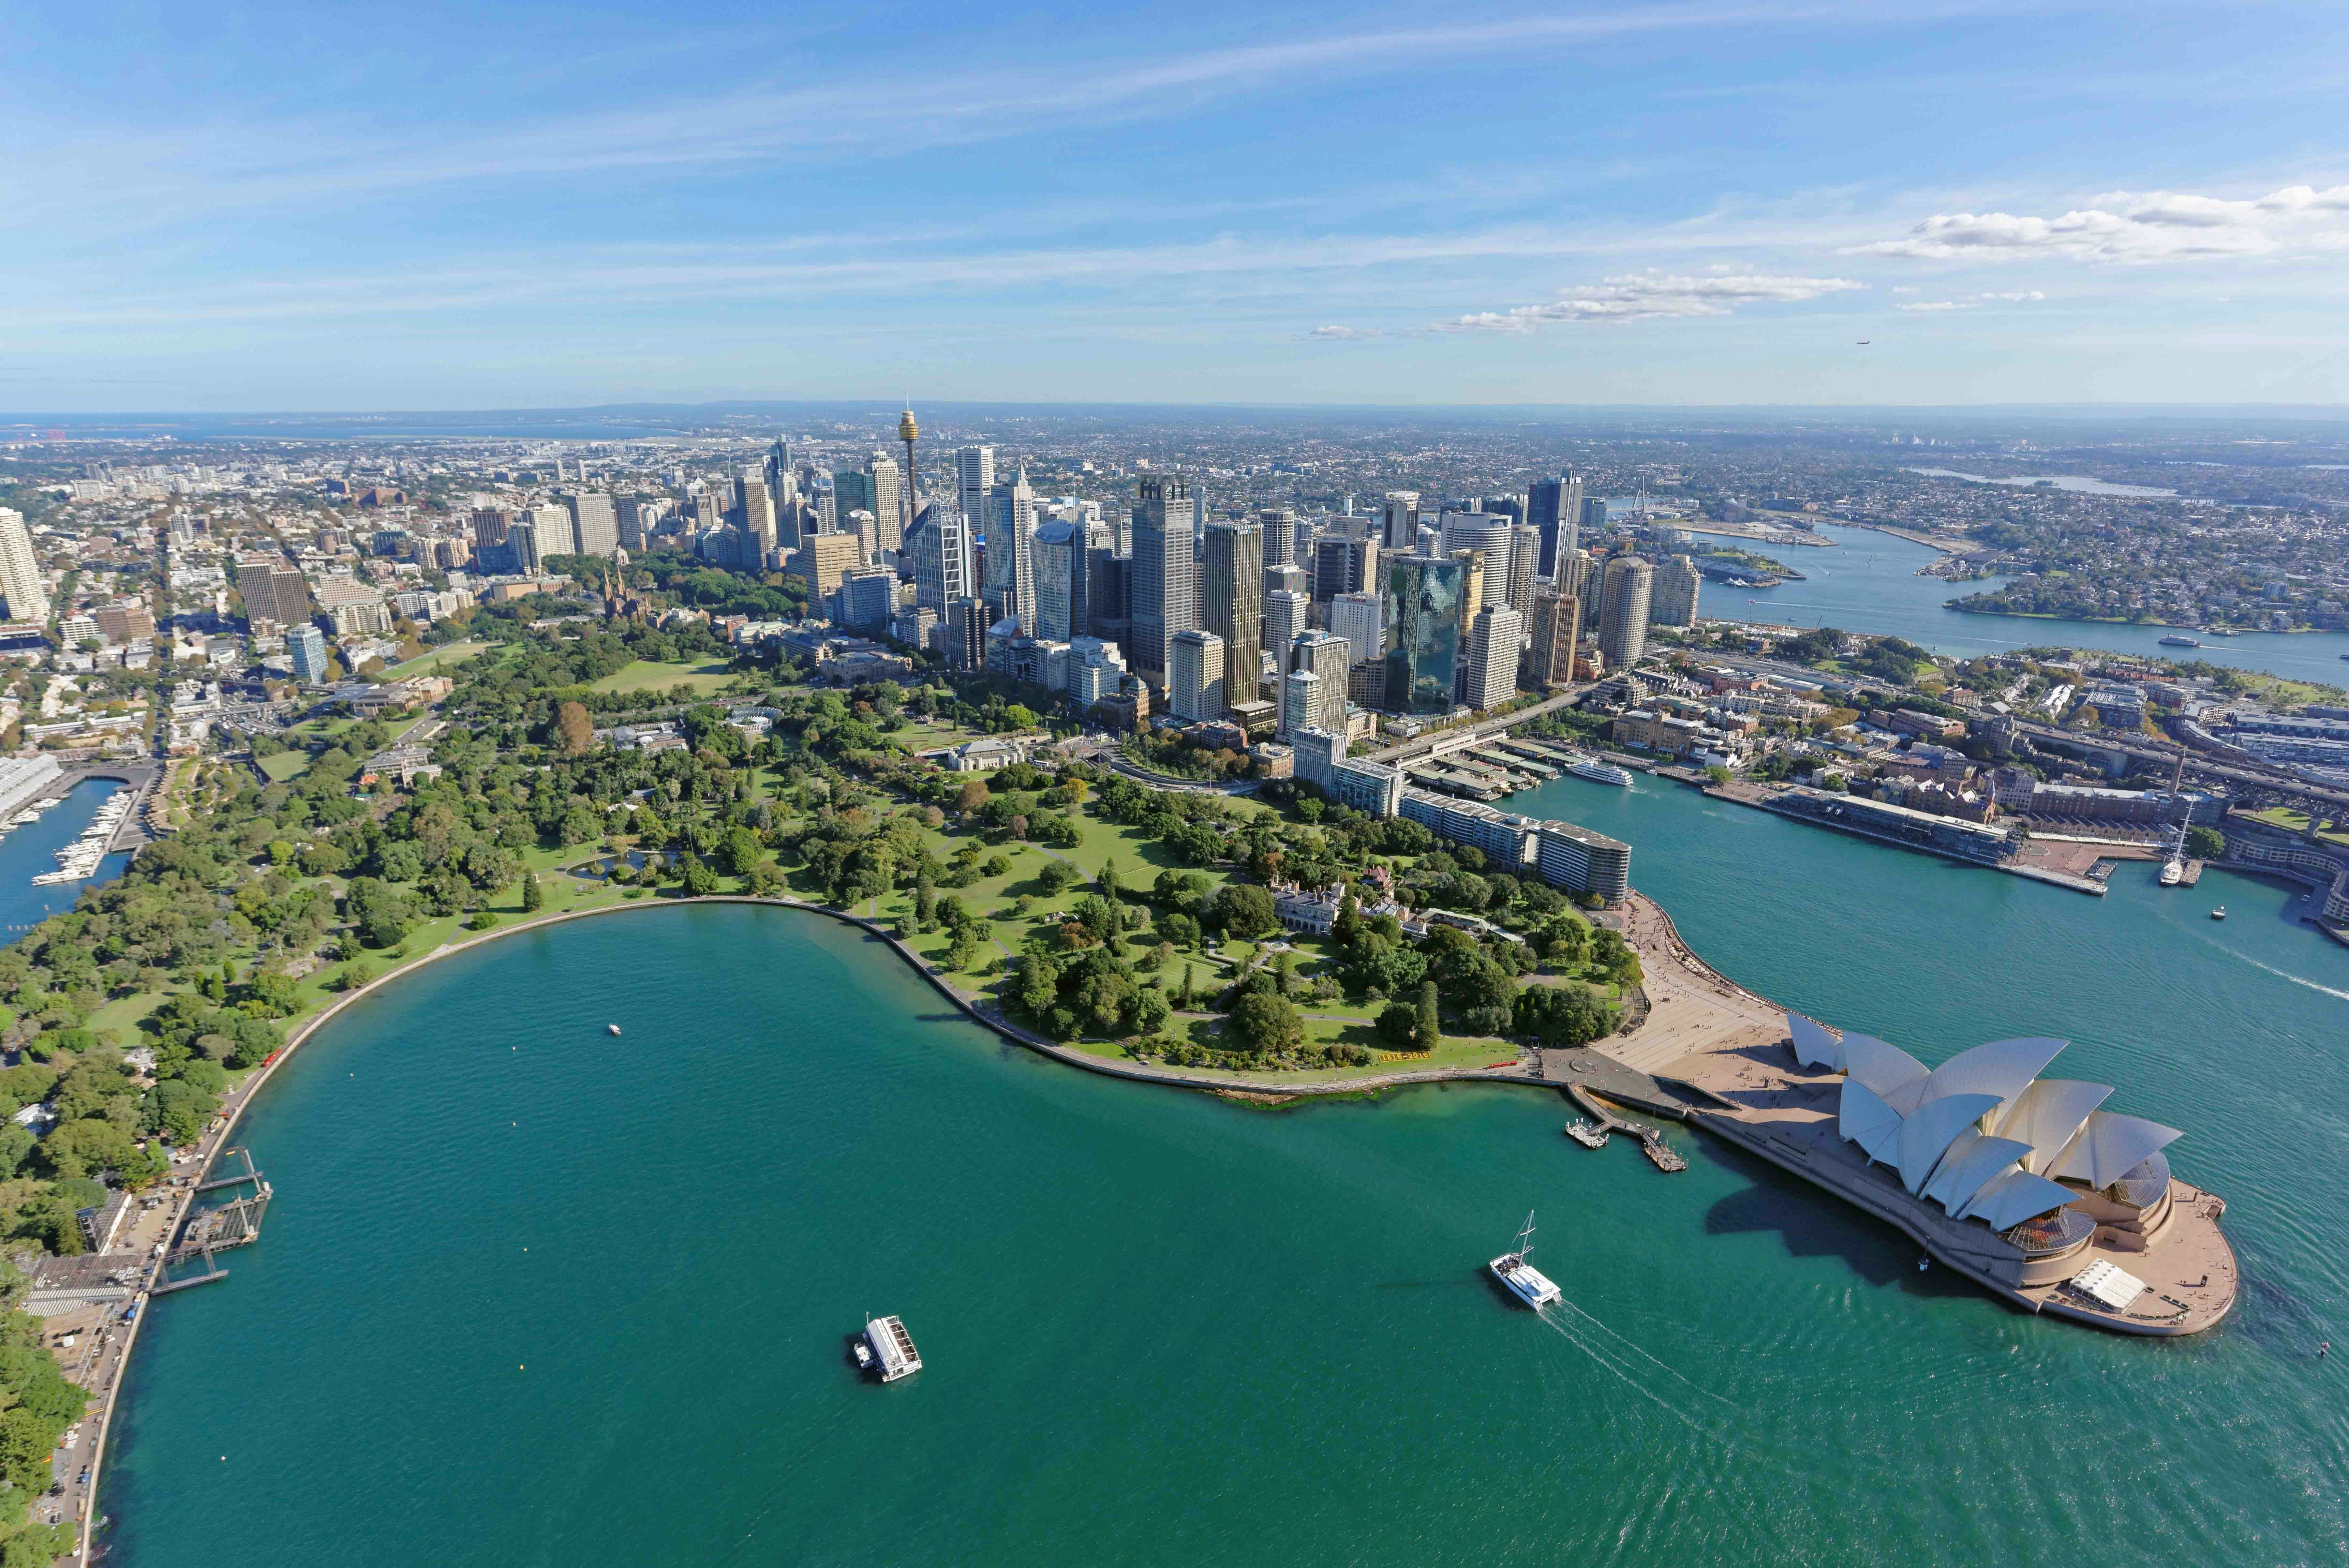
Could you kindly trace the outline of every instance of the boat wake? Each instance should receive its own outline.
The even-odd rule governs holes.
[[[2292,974],[2220,944],[2223,951],[2230,953],[2257,969],[2286,980],[2291,982],[2345,1001],[2349,1001],[2349,992],[2345,992]]]
[[[1605,1335],[1613,1343],[1609,1350],[1619,1356],[1625,1350],[1702,1397],[1744,1414],[1750,1414],[1745,1407],[1691,1379],[1665,1362],[1567,1298],[1562,1297],[1554,1309],[1545,1309],[1542,1314],[1547,1322],[1554,1313],[1573,1313],[1582,1324]]]

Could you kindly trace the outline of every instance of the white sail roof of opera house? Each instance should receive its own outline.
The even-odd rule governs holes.
[[[2039,1074],[2064,1049],[2067,1042],[2050,1038],[2023,1038],[1992,1042],[1958,1054],[1931,1071],[1920,1104],[1955,1093],[1988,1093],[2003,1102],[2013,1101],[2030,1087]]]
[[[2099,1109],[2113,1091],[2107,1085],[2037,1077],[2065,1047],[2065,1042],[2043,1036],[2002,1040],[1968,1049],[1930,1070],[1906,1051],[1868,1034],[1841,1032],[1789,1012],[1789,1039],[1802,1065],[1845,1073],[1837,1117],[1837,1132],[1876,1161],[1895,1167],[1907,1191],[1937,1201],[1952,1218],[1978,1218],[2000,1231],[2075,1201],[2084,1194],[2068,1180],[2098,1191],[2118,1182],[2181,1134],[2157,1123]]]
[[[1844,1065],[1842,1071],[1866,1085],[1904,1116],[1915,1109],[1920,1100],[1922,1087],[1930,1075],[1930,1070],[1909,1054],[1878,1038],[1848,1032],[1843,1037]]]
[[[1956,1218],[1982,1220],[1992,1231],[2003,1231],[2066,1205],[2082,1196],[2077,1190],[2013,1167],[1983,1187],[1964,1207]]]
[[[1842,1086],[1838,1116],[1838,1133],[1846,1140],[1858,1144],[1872,1160],[1893,1158],[1902,1117],[1860,1081],[1847,1078]]]
[[[1788,1016],[1789,1030],[1797,1061],[1803,1065],[1824,1067],[1831,1071],[1845,1071],[1845,1057],[1840,1037],[1821,1024],[1803,1015],[1789,1012]]]
[[[2031,1151],[2021,1158],[2024,1169],[2039,1173],[2061,1153],[2100,1105],[2113,1093],[2111,1086],[2077,1080],[2038,1080],[2007,1106],[1993,1127],[1997,1136],[2026,1143]]]
[[[1903,1118],[1898,1142],[1899,1169],[1904,1186],[1912,1195],[1920,1192],[1943,1154],[1959,1137],[1999,1106],[1998,1096],[1987,1094],[1954,1094],[1927,1103]]]
[[[1952,1215],[1994,1176],[2010,1168],[2015,1168],[2020,1158],[2030,1152],[2030,1145],[2005,1137],[1987,1136],[1970,1128],[1951,1143],[1920,1194],[1938,1202]]]
[[[2084,1180],[2092,1189],[2108,1186],[2181,1135],[2179,1131],[2145,1119],[2100,1111],[2093,1113],[2063,1152],[2055,1158],[2050,1176]]]

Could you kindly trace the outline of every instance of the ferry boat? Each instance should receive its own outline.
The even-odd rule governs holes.
[[[2159,645],[2167,647],[2186,648],[2198,648],[2202,646],[2199,639],[2182,635],[2168,635],[2158,639]]]
[[[1566,771],[1573,775],[1593,782],[1620,787],[1629,787],[1631,777],[1625,769],[1588,759],[1578,759],[1567,765]]]
[[[884,1383],[897,1380],[922,1370],[923,1360],[899,1318],[893,1315],[868,1320],[862,1336],[877,1364],[878,1376]]]
[[[1526,1224],[1518,1235],[1512,1250],[1490,1261],[1488,1267],[1495,1279],[1527,1305],[1537,1310],[1562,1300],[1562,1291],[1526,1261],[1531,1249],[1535,1216],[1529,1210]]]

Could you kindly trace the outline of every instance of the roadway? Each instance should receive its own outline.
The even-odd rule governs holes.
[[[1424,754],[1440,746],[1449,749],[1467,739],[1503,732],[1513,726],[1571,706],[1592,689],[1594,683],[1581,683],[1567,687],[1541,701],[1501,716],[1433,732],[1401,743],[1350,760],[1364,760],[1396,765]]]

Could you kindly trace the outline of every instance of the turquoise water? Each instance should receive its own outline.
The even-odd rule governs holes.
[[[1090,1076],[1009,1048],[955,1015],[877,944],[816,917],[738,907],[671,908],[573,923],[449,960],[357,1006],[293,1059],[243,1129],[279,1191],[264,1241],[235,1255],[231,1280],[160,1302],[139,1346],[104,1495],[118,1565],[926,1564],[2058,1563],[2148,1551],[2160,1562],[2327,1563],[2349,1552],[2343,1366],[2310,1358],[2344,1316],[2342,1041],[2349,1036],[2349,951],[2279,918],[2280,891],[2214,873],[2199,892],[2162,896],[2128,868],[2104,901],[1842,838],[1645,782],[1636,793],[1562,782],[1532,804],[1632,838],[1637,877],[1724,969],[1783,999],[1935,1055],[2000,1033],[2068,1033],[2064,1070],[2121,1084],[2116,1106],[2187,1126],[2178,1168],[2227,1194],[2251,1288],[2239,1317],[2194,1342],[2130,1341],[2026,1317],[1914,1262],[1915,1247],[1764,1166],[1682,1131],[1692,1169],[1666,1179],[1627,1148],[1578,1149],[1547,1093],[1465,1087],[1271,1113]],[[1506,1305],[1479,1276],[1531,1206],[1543,1215],[1537,1258],[1575,1303],[1541,1318]],[[903,1314],[929,1367],[887,1389],[858,1384],[842,1364],[841,1334],[877,1311]]]
[[[11,942],[51,914],[71,909],[83,891],[118,877],[131,858],[127,853],[106,857],[92,877],[74,882],[36,887],[29,878],[58,869],[55,853],[74,840],[88,826],[101,803],[121,786],[110,782],[86,779],[34,822],[0,836],[0,943]]]
[[[1898,636],[1944,655],[1970,657],[2049,646],[2093,649],[2171,659],[2188,659],[2340,686],[2349,683],[2349,633],[2249,633],[2231,639],[2204,638],[2200,649],[2163,649],[2158,638],[2178,633],[2171,628],[1970,614],[1947,608],[1947,601],[1996,587],[1996,580],[1957,584],[1917,575],[1939,552],[1871,529],[1822,527],[1817,532],[1837,541],[1837,548],[1754,546],[1806,575],[1771,589],[1743,589],[1708,580],[1701,587],[1700,608],[1707,616]]]

